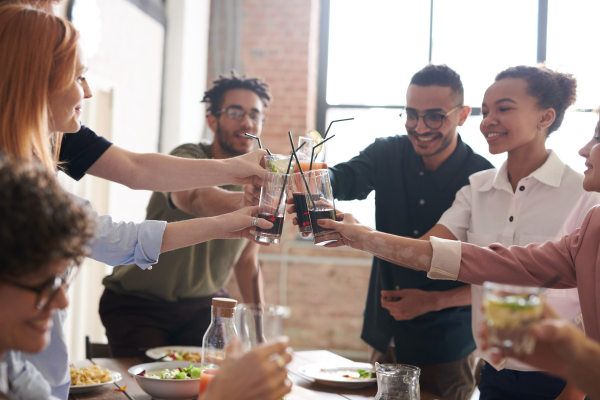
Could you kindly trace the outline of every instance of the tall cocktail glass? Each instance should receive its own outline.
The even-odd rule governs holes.
[[[272,229],[264,229],[257,227],[255,238],[258,242],[279,244],[283,226],[285,214],[285,208],[287,197],[287,189],[288,181],[285,173],[291,156],[273,155],[275,156],[265,156],[265,161],[266,169],[263,175],[263,182],[259,204],[259,218],[263,218],[273,223]]]
[[[312,229],[314,243],[318,245],[323,245],[335,242],[341,239],[341,235],[336,231],[323,228],[316,222],[320,219],[331,219],[336,220],[336,215],[335,206],[329,173],[325,168],[320,170],[311,170],[304,174],[309,187],[307,191],[313,196],[306,195],[306,201]]]
[[[542,288],[500,284],[489,282],[484,282],[484,309],[487,326],[487,335],[489,347],[494,347],[517,354],[531,354],[535,347],[535,339],[530,331],[531,325],[541,319],[544,303],[546,289]]]

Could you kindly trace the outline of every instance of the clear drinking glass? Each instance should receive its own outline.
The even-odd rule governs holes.
[[[484,282],[484,311],[487,324],[487,334],[489,346],[494,347],[517,354],[531,354],[535,347],[535,339],[530,332],[530,326],[541,319],[545,298],[546,289],[537,287],[529,287],[499,284],[490,282]]]
[[[315,170],[324,168],[324,145],[320,146],[322,148],[320,153],[314,156],[313,162],[311,167],[310,159],[312,154],[312,148],[314,145],[314,139],[307,137],[299,137],[298,147],[306,142],[306,144],[299,150],[297,152],[298,159],[303,172],[307,172],[309,168]],[[300,171],[297,165],[294,162],[294,172],[298,172]]]
[[[291,156],[281,156],[265,156],[265,164],[267,168],[263,174],[263,184],[261,190],[261,195],[259,205],[259,218],[263,218],[273,223],[272,229],[262,229],[256,226],[256,232],[255,239],[260,242],[267,243],[279,244],[284,221],[287,196],[287,190],[288,180],[285,173]],[[282,172],[272,172],[277,170]]]
[[[341,239],[341,235],[336,231],[323,228],[316,222],[320,219],[331,219],[336,220],[335,202],[333,196],[330,178],[328,170],[312,170],[304,174],[303,184],[308,186],[309,195],[305,196],[313,234],[314,243],[318,245],[323,245],[335,242]]]
[[[290,175],[290,183],[298,224],[299,231],[302,233],[311,233],[312,231],[308,208],[307,197],[308,194],[300,172]]]
[[[286,307],[277,305],[259,304],[239,304],[235,310],[235,323],[240,340],[241,340],[244,351],[248,351],[253,348],[262,343],[270,343],[276,340],[282,336],[283,328],[283,323],[286,313]]]
[[[377,377],[378,391],[375,400],[420,400],[420,391],[419,378],[421,370],[417,367],[408,365],[396,364],[380,364],[376,362],[375,367]]]

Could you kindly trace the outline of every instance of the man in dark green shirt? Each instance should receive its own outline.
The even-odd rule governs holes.
[[[457,191],[468,182],[468,177],[473,173],[493,167],[486,159],[475,153],[460,138],[456,128],[463,125],[470,113],[470,108],[463,105],[463,87],[459,75],[445,65],[439,66],[429,65],[414,75],[407,92],[407,106],[403,114],[408,134],[378,139],[350,161],[330,167],[334,196],[339,200],[365,199],[371,191],[376,190],[376,229],[387,233],[415,238],[421,237],[435,225],[445,210],[451,207]],[[383,260],[374,257],[361,337],[372,347],[372,361],[391,361],[421,367],[421,388],[449,400],[469,399],[474,389],[474,379],[471,372],[475,347],[471,331],[470,286],[458,282],[429,280],[424,273],[404,268],[398,268]]]
[[[245,303],[253,301],[253,279],[258,261],[258,244],[242,239],[215,240],[162,254],[157,264],[150,270],[142,270],[135,265],[116,266],[113,273],[104,279],[105,291],[100,302],[100,316],[105,327],[112,356],[126,357],[143,355],[147,348],[178,345],[201,346],[203,336],[210,323],[211,298],[229,296],[224,287],[234,272]],[[195,159],[224,159],[248,153],[255,146],[255,140],[245,136],[246,132],[260,137],[264,117],[263,110],[270,98],[268,85],[259,79],[240,77],[233,75],[215,80],[213,88],[206,92],[203,101],[209,102],[207,123],[216,136],[212,143],[184,144],[171,151],[172,156]],[[175,222],[200,217],[209,217],[234,211],[246,205],[257,205],[260,189],[236,185],[223,186],[168,193],[153,192],[147,208],[147,219]]]

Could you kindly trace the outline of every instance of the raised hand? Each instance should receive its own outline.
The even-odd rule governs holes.
[[[324,247],[338,247],[342,245],[346,245],[359,250],[363,250],[363,241],[366,240],[366,235],[374,230],[366,225],[362,225],[351,213],[343,213],[337,210],[336,211],[337,222],[329,219],[320,219],[317,223],[323,228],[335,230],[342,235],[342,240],[337,242],[325,245]]]
[[[563,378],[567,377],[569,370],[577,360],[581,357],[584,350],[585,334],[560,317],[549,305],[545,304],[542,320],[531,327],[531,331],[536,340],[535,350],[529,355],[516,355],[496,348],[492,349],[492,361],[501,362],[503,358],[512,357],[525,363]],[[484,350],[489,348],[487,340],[487,326],[484,322],[478,336],[482,339],[482,346]]]
[[[234,212],[215,217],[219,231],[219,238],[226,239],[236,239],[245,238],[254,241],[254,236],[252,232],[256,227],[252,225],[253,217],[257,216],[259,207],[257,206],[248,206]],[[258,218],[258,227],[265,229],[269,229],[273,227],[272,223],[262,218]]]
[[[222,160],[226,175],[231,177],[231,184],[252,184],[260,186],[262,185],[262,178],[264,171],[264,161],[263,157],[267,155],[267,151],[258,149],[244,155],[223,160]]]

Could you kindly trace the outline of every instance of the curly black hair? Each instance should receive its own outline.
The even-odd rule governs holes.
[[[561,125],[564,119],[566,109],[576,101],[577,95],[577,81],[572,74],[562,73],[549,69],[541,64],[537,66],[521,66],[511,67],[501,72],[496,76],[495,81],[508,78],[516,78],[523,79],[527,84],[527,93],[536,99],[540,109],[554,108],[556,115],[554,122],[548,129],[548,135],[557,130]]]
[[[71,259],[78,265],[89,252],[88,244],[94,235],[96,225],[90,214],[69,194],[61,188],[55,176],[48,172],[43,165],[20,162],[1,156],[0,164],[0,280],[4,277],[17,277],[40,271],[54,261],[64,259]]]
[[[205,92],[201,102],[210,103],[207,111],[207,115],[211,114],[216,116],[221,109],[224,100],[224,96],[227,91],[235,89],[245,89],[250,90],[257,94],[266,108],[271,99],[270,86],[260,78],[248,78],[244,75],[238,76],[236,72],[232,71],[230,76],[219,75],[219,78],[213,81],[213,87]]]

